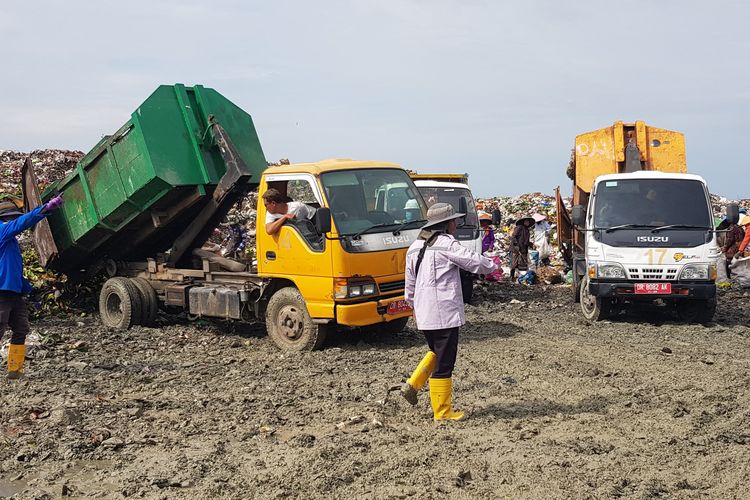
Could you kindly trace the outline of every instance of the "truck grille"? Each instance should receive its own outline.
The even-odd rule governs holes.
[[[677,272],[677,268],[643,267],[628,267],[628,274],[630,279],[649,280],[666,280],[668,281],[676,279]]]
[[[381,293],[385,293],[404,289],[405,285],[405,280],[400,281],[386,282],[377,284]]]

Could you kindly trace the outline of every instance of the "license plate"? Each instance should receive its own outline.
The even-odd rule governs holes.
[[[404,300],[398,300],[388,304],[387,309],[387,314],[397,314],[412,311],[412,307]]]
[[[635,294],[671,294],[672,292],[671,283],[635,283]]]

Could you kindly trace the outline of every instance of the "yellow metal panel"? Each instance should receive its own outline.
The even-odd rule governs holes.
[[[404,296],[399,296],[393,298],[350,305],[338,304],[336,307],[336,320],[337,324],[349,326],[365,326],[405,317],[411,316],[412,312],[404,312],[392,315],[386,314],[380,314],[376,311],[378,307],[386,307],[390,303],[399,300],[403,300]]]
[[[575,186],[585,193],[590,192],[594,181],[599,175],[619,173],[619,163],[625,160],[624,152],[627,140],[625,136],[625,128],[635,127],[636,142],[646,169],[666,172],[687,173],[684,136],[682,133],[649,126],[642,121],[636,121],[634,125],[617,121],[612,126],[576,136],[575,149],[576,171]]]
[[[645,122],[641,121],[636,121],[636,144],[641,155],[641,161],[648,161],[649,155],[649,144],[647,138],[646,126]]]
[[[576,136],[575,144],[576,166],[576,185],[586,192],[590,192],[595,179],[599,176],[618,172],[615,154],[615,145],[613,135],[613,127],[608,127]]]
[[[646,141],[648,145],[649,159],[646,167],[650,170],[655,170],[664,172],[687,173],[684,133],[648,126],[646,128]]]
[[[316,175],[329,171],[365,168],[401,168],[398,164],[389,162],[368,160],[334,159],[329,159],[311,163],[305,163],[275,166],[268,167],[263,174],[302,173],[309,173]]]
[[[623,162],[625,159],[625,147],[623,125],[622,121],[616,121],[613,126],[613,137],[615,152],[615,161],[619,162]]]

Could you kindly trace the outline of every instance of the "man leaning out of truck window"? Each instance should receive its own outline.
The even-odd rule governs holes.
[[[314,217],[316,210],[312,207],[301,202],[294,201],[290,198],[280,193],[277,189],[271,188],[266,191],[263,195],[263,201],[267,211],[265,222],[265,229],[268,235],[276,234],[287,220],[298,218],[310,220]]]

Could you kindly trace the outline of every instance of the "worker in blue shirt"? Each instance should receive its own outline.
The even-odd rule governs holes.
[[[31,292],[31,285],[23,276],[23,266],[21,252],[16,236],[25,230],[30,228],[42,220],[52,211],[60,207],[63,202],[62,195],[57,195],[45,204],[34,209],[25,214],[11,201],[0,202],[0,341],[8,326],[13,331],[8,352],[8,379],[20,378],[23,374],[25,358],[25,342],[29,329],[28,313],[26,295]]]

